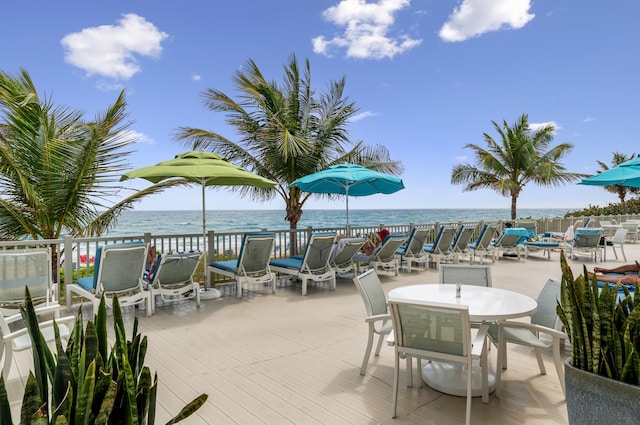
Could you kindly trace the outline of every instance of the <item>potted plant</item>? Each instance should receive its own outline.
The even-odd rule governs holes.
[[[20,414],[20,423],[24,425],[32,424],[130,424],[151,425],[155,422],[157,375],[152,377],[149,369],[144,363],[148,340],[137,332],[138,324],[135,317],[131,339],[127,341],[121,310],[116,295],[113,300],[113,316],[115,342],[110,350],[107,332],[107,313],[104,295],[93,321],[88,321],[84,327],[80,308],[74,328],[69,338],[66,349],[62,348],[59,332],[56,327],[56,352],[55,357],[44,341],[29,292],[26,288],[26,303],[20,309],[32,339],[35,373],[30,372],[26,384]],[[12,424],[11,410],[2,376],[0,376],[0,424]],[[167,425],[177,423],[188,417],[203,405],[207,398],[207,394],[202,394],[185,406]]]
[[[561,285],[561,295],[557,309],[558,315],[566,330],[571,344],[571,356],[565,363],[566,398],[569,423],[577,425],[612,423],[618,424],[638,424],[640,419],[640,301],[635,301],[627,286],[621,285],[599,287],[596,275],[590,280],[585,266],[583,274],[575,278],[562,252],[561,257],[562,280]],[[639,293],[638,284],[634,289],[635,294]]]

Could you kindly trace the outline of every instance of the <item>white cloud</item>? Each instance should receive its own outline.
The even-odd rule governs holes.
[[[119,20],[117,25],[104,25],[96,27],[85,28],[79,32],[66,35],[60,42],[65,50],[65,61],[85,71],[88,76],[99,75],[118,80],[127,80],[142,70],[136,57],[143,57],[158,58],[162,51],[161,42],[167,38],[167,34],[158,30],[154,25],[138,15],[132,14],[126,14]]]
[[[554,132],[554,134],[560,130],[561,128],[557,123],[553,121],[548,121],[550,122],[536,123],[528,123],[530,130],[535,131],[547,126],[553,126],[554,128],[553,134]]]
[[[449,19],[440,30],[439,35],[443,40],[452,42],[465,40],[488,32],[511,28],[512,29],[520,29],[536,16],[529,13],[531,6],[531,0],[462,0],[461,4],[455,8]]]
[[[582,121],[586,123],[595,121],[596,120],[592,117],[588,117],[584,119],[584,120]]]
[[[368,111],[364,111],[366,112],[362,112],[355,115],[351,118],[351,121],[354,122],[370,117],[378,115],[376,113]]]
[[[151,145],[155,145],[157,144],[155,140],[147,135],[143,133],[137,132],[133,130],[128,130],[123,133],[123,137],[131,140],[135,140],[137,143]]]
[[[455,157],[456,161],[462,163],[466,161],[467,161],[467,156],[465,155],[461,155],[463,156],[459,156]]]
[[[330,56],[333,49],[346,49],[346,57],[366,59],[374,59],[391,58],[420,44],[423,40],[413,39],[406,35],[390,36],[390,31],[395,22],[397,12],[409,6],[411,0],[380,0],[376,2],[367,3],[366,0],[341,0],[338,4],[327,9],[323,13],[323,19],[344,28],[344,32],[330,39],[320,35],[312,40],[314,53]]]
[[[201,75],[197,74],[193,74],[192,77],[192,81],[196,81],[196,82],[201,80]]]

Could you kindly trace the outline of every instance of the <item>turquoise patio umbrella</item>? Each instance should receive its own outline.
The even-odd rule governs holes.
[[[636,157],[607,170],[587,178],[577,184],[585,185],[604,186],[617,185],[629,187],[640,187],[640,157]]]
[[[143,178],[153,183],[157,183],[172,178],[182,178],[201,186],[202,194],[202,224],[203,240],[206,244],[206,225],[205,186],[251,186],[268,189],[276,185],[277,183],[248,171],[229,162],[222,156],[209,152],[192,151],[176,155],[174,159],[161,162],[154,165],[135,169],[123,175],[120,181],[135,178]],[[214,289],[209,289],[209,275],[206,271],[208,264],[207,250],[205,245],[204,254],[205,290],[202,294],[202,298],[209,299],[221,296],[220,292]]]
[[[331,166],[324,170],[300,178],[289,184],[290,187],[295,186],[304,192],[322,194],[340,194],[346,196],[346,220],[347,230],[349,227],[349,196],[367,196],[375,194],[391,194],[404,189],[403,181],[398,177],[373,170],[367,168],[356,164],[345,163]]]

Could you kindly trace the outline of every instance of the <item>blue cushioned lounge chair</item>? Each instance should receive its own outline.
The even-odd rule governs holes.
[[[198,307],[200,306],[200,296],[199,283],[193,280],[193,276],[199,264],[202,257],[202,253],[198,251],[193,252],[158,254],[157,266],[151,277],[148,288],[151,292],[151,299],[152,311],[155,312],[155,297],[159,295],[163,302],[168,303],[188,299],[195,299]]]
[[[520,252],[521,246],[529,237],[529,231],[524,228],[505,228],[500,235],[497,240],[491,243],[494,247],[495,258],[499,257],[501,252],[505,254],[511,254],[516,256],[519,261],[520,257]]]
[[[330,286],[330,290],[335,290],[336,284],[335,270],[331,266],[329,260],[336,234],[335,232],[319,232],[317,233],[312,233],[306,246],[302,259],[293,257],[281,259],[271,260],[269,264],[272,270],[278,273],[296,277],[300,279],[302,283],[302,295],[307,295],[307,282],[310,280],[316,282],[329,281]]]
[[[233,278],[237,284],[237,297],[242,298],[243,288],[249,291],[249,285],[269,285],[272,293],[276,293],[276,278],[270,267],[269,262],[275,247],[275,233],[271,232],[257,232],[253,233],[244,233],[239,254],[237,259],[224,261],[215,261],[209,264],[209,271]]]
[[[439,268],[440,263],[442,260],[453,259],[452,246],[456,231],[453,227],[448,227],[441,224],[437,232],[433,243],[424,245],[424,250],[429,256],[429,260],[435,263],[436,268]]]
[[[102,296],[104,293],[108,309],[112,307],[112,295],[117,294],[120,306],[145,304],[147,317],[152,314],[151,293],[144,288],[143,276],[147,255],[148,245],[142,242],[132,242],[107,245],[98,247],[96,251],[95,270],[93,276],[78,279],[75,284],[66,284],[66,303],[69,308],[71,304],[72,292],[91,302],[96,313]]]
[[[485,223],[482,227],[476,241],[468,245],[470,250],[472,251],[471,261],[472,265],[475,261],[476,254],[478,255],[482,264],[484,257],[490,257],[494,263],[495,259],[494,246],[490,243],[496,231],[496,226]]]
[[[405,246],[400,247],[396,252],[400,259],[401,266],[405,268],[407,272],[411,272],[413,263],[416,263],[419,267],[424,269],[428,263],[429,257],[428,253],[423,249],[431,229],[414,227],[411,231]]]

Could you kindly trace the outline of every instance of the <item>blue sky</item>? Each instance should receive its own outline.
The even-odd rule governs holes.
[[[496,137],[491,121],[512,123],[525,112],[533,125],[550,123],[556,126],[555,143],[568,142],[576,146],[563,162],[569,171],[592,174],[598,170],[597,160],[610,161],[613,152],[636,153],[640,110],[638,2],[626,1],[603,2],[568,0],[378,0],[260,0],[156,2],[151,0],[9,2],[3,6],[1,71],[17,74],[22,67],[29,72],[41,95],[51,96],[54,102],[85,111],[89,120],[113,103],[121,89],[126,89],[131,128],[141,138],[131,159],[131,168],[153,164],[186,150],[172,138],[179,126],[206,128],[233,139],[235,131],[224,124],[224,116],[204,109],[200,92],[213,87],[233,96],[232,76],[247,59],[254,60],[267,78],[280,81],[289,56],[294,53],[300,61],[310,58],[313,87],[323,91],[329,81],[347,77],[346,94],[361,110],[349,129],[352,139],[387,146],[393,159],[403,161],[405,190],[392,194],[350,199],[350,208],[509,208],[510,200],[488,190],[463,193],[462,186],[450,185],[450,171],[455,164],[474,160],[465,143],[483,144],[484,131]],[[558,188],[525,187],[517,206],[533,208],[578,208],[617,201],[615,197],[599,187],[569,185]],[[136,209],[200,209],[200,189],[170,191],[145,199]],[[280,198],[265,204],[242,199],[227,190],[208,189],[207,209],[282,209]],[[305,208],[344,208],[344,201],[311,200]],[[146,181],[132,181],[129,187],[137,189],[147,186]]]

